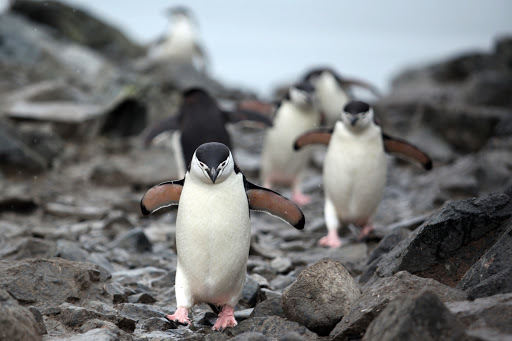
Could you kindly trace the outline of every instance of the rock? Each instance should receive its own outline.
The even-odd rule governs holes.
[[[129,319],[134,319],[132,320],[138,321],[147,319],[152,318],[157,318],[174,313],[174,311],[170,311],[170,309],[166,309],[155,306],[137,303],[136,304],[130,303],[126,303],[121,305],[119,310],[121,315]]]
[[[166,319],[162,317],[152,317],[154,318],[145,319],[142,323],[142,324],[141,328],[146,331],[164,331],[170,329],[175,329],[179,326],[170,322]]]
[[[82,334],[77,334],[69,336],[62,337],[55,337],[51,340],[58,341],[119,341],[130,341],[134,339],[130,336],[122,333],[118,330],[107,329],[102,327],[103,328],[92,329]]]
[[[65,302],[79,302],[84,299],[89,300],[94,299],[112,302],[112,298],[104,291],[104,284],[110,277],[110,273],[98,266],[89,263],[73,262],[57,258],[49,259],[29,259],[13,261],[0,261],[0,288],[6,290],[20,302],[36,306],[45,305],[57,306]]]
[[[89,140],[97,135],[101,126],[101,120],[104,115],[104,108],[100,106],[91,104],[78,104],[73,102],[59,101],[45,102],[18,102],[9,107],[6,111],[9,118],[17,120],[30,120],[53,123],[59,136],[65,139],[72,139],[78,141],[85,141]]]
[[[239,341],[267,341],[267,339],[264,334],[257,332],[247,332],[242,334],[241,334],[230,339],[230,340]]]
[[[512,202],[510,198],[503,194],[494,193],[484,197],[446,203],[439,211],[434,214],[408,238],[399,243],[395,248],[383,257],[369,283],[380,277],[387,277],[399,271],[404,270],[422,277],[432,278],[450,286],[455,286],[470,268],[493,244],[505,229],[503,225],[512,215]]]
[[[107,112],[104,123],[102,125],[101,130],[101,134],[111,137],[125,137],[139,135],[147,125],[147,107],[143,102],[134,97],[127,97],[114,104]]]
[[[472,299],[506,293],[512,292],[512,268],[510,264],[512,257],[512,220],[509,221],[507,229],[505,231],[492,247],[488,249],[485,253],[467,272],[458,284],[457,287],[468,292],[468,297]]]
[[[254,307],[256,304],[259,298],[259,291],[260,287],[258,283],[255,280],[248,276],[246,276],[246,281],[242,290],[241,296],[240,299],[239,304],[241,304],[248,307]]]
[[[144,232],[141,228],[135,228],[119,236],[113,241],[109,245],[110,248],[123,248],[130,251],[141,252],[139,253],[152,251],[152,244],[147,237]]]
[[[7,243],[0,243],[0,259],[11,260],[18,260],[30,258],[45,258],[47,259],[55,256],[57,248],[55,242],[37,238],[29,238],[24,238],[12,240],[12,239]]]
[[[45,204],[45,210],[50,214],[55,216],[64,217],[76,217],[82,219],[88,220],[97,219],[101,219],[107,215],[109,209],[104,207],[89,206],[81,205],[79,206],[63,204],[55,202],[50,202]]]
[[[289,319],[304,325],[309,329],[321,335],[328,335],[329,333],[349,310],[354,301],[360,296],[360,291],[353,279],[341,263],[328,259],[324,259],[314,264],[302,271],[298,277],[296,282],[286,289],[283,293],[282,300],[284,312]]]
[[[27,308],[32,312],[35,322],[36,321],[38,329],[38,332],[40,335],[47,334],[47,331],[46,326],[44,322],[43,316],[39,310],[35,307],[31,307]]]
[[[422,340],[463,340],[467,339],[463,326],[450,311],[446,308],[441,300],[433,293],[427,290],[413,296],[401,296],[391,302],[369,326],[363,338],[363,341],[379,340],[379,341],[394,340],[409,340],[413,339]]]
[[[83,262],[88,261],[89,253],[81,248],[79,243],[74,242],[66,240],[58,240],[57,242],[55,256],[61,258],[73,261]]]
[[[336,340],[356,339],[362,337],[369,324],[384,310],[386,306],[396,298],[406,295],[411,295],[419,293],[422,289],[426,288],[437,295],[441,301],[446,302],[462,300],[466,298],[465,293],[459,290],[451,288],[434,280],[418,277],[410,274],[404,271],[400,271],[391,277],[382,279],[365,289],[362,294],[352,305],[350,311],[343,316],[343,318],[330,333],[331,339]]]
[[[40,328],[33,315],[30,310],[19,305],[17,301],[8,294],[10,293],[0,289],[0,339],[2,340],[23,341],[42,340],[40,333]]]
[[[235,327],[231,329],[227,329],[224,333],[230,336],[237,336],[249,332],[255,332],[263,334],[266,338],[276,339],[290,332],[295,332],[304,338],[304,340],[318,340],[318,336],[304,327],[295,322],[289,321],[277,316],[272,316],[268,317],[255,317],[242,321]]]
[[[473,301],[459,301],[446,303],[447,307],[468,330],[467,333],[476,337],[480,337],[485,340],[504,340],[508,338],[512,335],[512,325],[510,322],[512,318],[512,294],[508,294],[496,295],[489,297],[477,299]]]
[[[92,16],[85,10],[78,8],[74,4],[72,7],[57,1],[48,1],[43,4],[37,1],[21,0],[15,0],[11,6],[11,11],[28,18],[33,21],[46,25],[55,29],[59,34],[68,39],[75,42],[89,47],[115,60],[124,60],[133,58],[141,55],[144,51],[144,49],[131,41],[120,31],[116,28]]]
[[[282,305],[281,297],[272,297],[274,298],[269,298],[262,302],[257,305],[251,313],[250,317],[259,317],[278,316],[284,318],[286,318]]]
[[[471,77],[466,87],[464,96],[467,103],[474,105],[482,106],[505,107],[512,108],[512,91],[510,85],[512,82],[512,75],[497,71],[488,71],[479,73]]]
[[[270,263],[271,268],[275,269],[278,273],[285,273],[289,271],[292,267],[292,263],[290,259],[285,257],[275,257]]]
[[[44,157],[24,143],[21,135],[14,129],[1,120],[0,121],[0,171],[1,171],[9,175],[18,175],[35,174],[43,172],[47,169],[47,162]]]
[[[131,303],[137,303],[148,304],[155,303],[156,301],[156,299],[154,297],[147,293],[141,293],[137,294],[131,295],[128,297],[128,301]]]

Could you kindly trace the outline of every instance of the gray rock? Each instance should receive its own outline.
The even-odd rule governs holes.
[[[26,237],[26,238],[12,239],[7,243],[0,243],[0,259],[18,260],[30,258],[51,258],[56,254],[57,248],[55,242],[37,238]]]
[[[147,125],[147,106],[140,100],[134,97],[127,97],[114,104],[107,110],[105,119],[101,127],[100,133],[109,137],[122,137],[135,136],[141,133]]]
[[[286,257],[275,257],[270,263],[271,268],[275,269],[278,273],[285,273],[289,271],[292,267],[292,263],[290,259]]]
[[[137,293],[139,294],[130,295],[128,298],[128,302],[130,303],[134,303],[151,304],[156,302],[156,300],[154,297],[147,293]]]
[[[392,248],[396,246],[397,243],[406,238],[410,235],[410,231],[403,229],[396,229],[385,235],[383,239],[379,243],[375,249],[373,250],[368,259],[367,264],[369,264],[381,257],[384,254],[389,252]]]
[[[77,5],[69,6],[62,2],[52,1],[43,4],[36,1],[16,0],[11,6],[11,11],[23,16],[35,22],[51,27],[63,37],[80,44],[85,45],[115,60],[123,60],[139,56],[143,53],[144,49],[128,39],[120,30],[107,23],[106,23],[91,15],[86,11],[75,6]]]
[[[76,217],[82,219],[90,220],[95,219],[103,219],[107,214],[110,208],[93,206],[79,205],[79,206],[64,204],[56,202],[50,202],[45,204],[45,210],[50,214],[61,217]]]
[[[512,215],[512,201],[507,195],[494,193],[484,197],[446,203],[439,211],[434,214],[408,238],[399,243],[395,248],[383,257],[369,283],[380,277],[387,277],[399,271],[404,270],[422,277],[432,278],[442,283],[454,286],[459,282],[466,272],[494,243],[504,229],[503,225]]]
[[[120,331],[116,329],[96,328],[98,329],[92,329],[82,334],[77,334],[61,337],[55,337],[51,340],[60,341],[130,341],[134,339],[129,335],[120,333]]]
[[[1,120],[0,121],[0,171],[1,171],[9,175],[28,175],[40,173],[46,170],[48,166],[47,162],[44,157],[24,143],[22,136],[12,127],[11,127]]]
[[[32,312],[28,309],[19,305],[16,300],[9,295],[6,291],[0,289],[0,339],[4,340],[23,341],[42,340],[40,333],[40,328],[38,324],[35,320]]]
[[[262,302],[257,305],[251,313],[250,317],[259,317],[278,316],[284,318],[286,318],[282,305],[281,297],[272,297],[274,298],[269,298]]]
[[[172,314],[174,312],[166,308],[162,308],[155,306],[137,303],[136,304],[130,303],[126,303],[121,305],[119,310],[121,315],[129,319],[132,319],[136,321],[144,320],[150,318],[156,318],[161,317]]]
[[[145,319],[142,323],[141,328],[146,331],[164,331],[170,329],[175,329],[179,326],[178,325],[170,322],[166,319],[162,317],[151,317],[153,318]]]
[[[363,338],[364,341],[379,340],[379,341],[394,340],[409,340],[413,339],[418,340],[463,340],[467,339],[463,326],[450,311],[446,308],[441,300],[433,293],[427,290],[413,296],[401,296],[391,302],[369,326]]]
[[[264,334],[257,332],[248,332],[241,334],[231,338],[231,340],[238,341],[266,341],[268,340],[265,336]]]
[[[494,338],[497,339],[505,339],[512,335],[512,325],[510,322],[512,319],[512,294],[508,293],[484,298],[480,298],[473,301],[459,301],[446,303],[447,307],[470,332],[485,331],[493,331],[498,334],[502,334],[502,338]],[[484,339],[494,339],[489,337]]]
[[[110,278],[110,273],[96,265],[88,263],[73,262],[57,258],[49,259],[31,259],[12,261],[0,261],[0,288],[5,289],[20,302],[31,304],[35,306],[48,305],[57,306],[65,302],[79,302],[84,299],[88,300],[95,299],[111,302],[112,298],[104,289],[105,282]]]
[[[109,244],[109,248],[123,248],[130,251],[141,252],[139,253],[152,251],[152,244],[147,237],[144,232],[141,228],[135,228],[119,236],[113,241]]]
[[[314,264],[302,271],[298,277],[296,282],[286,289],[283,293],[282,301],[285,314],[288,318],[301,324],[321,335],[327,335],[350,309],[353,303],[360,295],[360,291],[354,280],[340,262],[328,259],[324,259]]]
[[[422,289],[427,288],[434,293],[444,302],[456,301],[465,299],[466,295],[463,291],[451,288],[434,280],[422,278],[412,275],[402,270],[391,277],[382,279],[365,289],[362,294],[353,304],[350,310],[336,326],[330,334],[332,340],[343,340],[362,337],[369,324],[382,312],[389,303],[398,297],[419,293]]]
[[[35,307],[29,307],[27,308],[31,311],[36,322],[37,323],[38,331],[40,335],[47,334],[47,330],[46,326],[44,322],[43,316],[39,310]]]
[[[472,266],[459,283],[457,287],[468,292],[468,297],[472,299],[499,294],[508,293],[512,292],[512,268],[510,264],[512,257],[512,221],[509,221],[507,229],[505,231],[493,246],[487,250],[483,256]]]
[[[66,259],[72,261],[76,261],[83,262],[88,261],[89,253],[81,248],[79,243],[74,242],[66,240],[58,240],[57,242],[55,256],[61,258]]]
[[[305,327],[298,324],[298,323],[287,320],[277,316],[272,316],[268,317],[255,317],[242,321],[234,328],[226,330],[224,333],[230,336],[237,336],[249,332],[255,332],[263,334],[266,338],[276,339],[290,332],[296,333],[302,336],[306,340],[318,340],[318,336]]]
[[[259,297],[259,292],[260,288],[259,284],[255,280],[248,276],[246,276],[246,281],[242,290],[242,291],[239,303],[245,306],[250,307],[254,307],[258,301]]]

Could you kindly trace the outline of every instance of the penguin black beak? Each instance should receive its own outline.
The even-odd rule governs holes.
[[[214,167],[213,167],[208,170],[208,174],[213,184],[215,184],[215,182],[218,176],[218,172],[216,168]]]
[[[351,125],[354,126],[359,119],[359,117],[357,116],[353,116],[355,117],[352,117],[351,121]]]

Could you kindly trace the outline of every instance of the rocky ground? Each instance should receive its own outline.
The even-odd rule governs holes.
[[[309,170],[303,187],[314,199],[304,210],[307,226],[300,232],[268,215],[252,213],[252,237],[246,286],[235,314],[239,326],[218,333],[210,330],[216,317],[207,305],[195,306],[190,327],[172,324],[162,317],[175,311],[174,278],[176,269],[175,230],[175,208],[145,218],[140,214],[139,199],[150,186],[176,177],[171,150],[164,145],[143,149],[140,136],[145,127],[159,118],[175,113],[180,89],[193,84],[201,84],[227,105],[254,96],[227,87],[188,67],[162,64],[142,73],[131,66],[143,56],[143,50],[107,24],[54,2],[15,1],[13,11],[0,16],[0,189],[0,340],[412,340],[512,340],[512,38],[498,39],[492,51],[472,52],[399,74],[389,95],[374,103],[381,124],[388,133],[408,139],[433,155],[434,169],[430,172],[390,156],[388,185],[375,219],[376,231],[364,242],[358,242],[345,230],[347,245],[337,249],[324,249],[315,245],[324,232],[320,149]],[[230,127],[235,147],[235,156],[245,175],[258,184],[259,156],[264,130],[238,125]],[[69,19],[75,23],[76,30],[67,31]],[[103,28],[91,32],[90,25]],[[289,190],[279,189],[286,196]]]

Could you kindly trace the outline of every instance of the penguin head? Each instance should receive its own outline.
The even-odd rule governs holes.
[[[175,19],[191,19],[192,17],[190,10],[187,7],[183,6],[175,6],[168,9],[167,9],[166,13],[170,18]]]
[[[192,159],[190,167],[190,173],[205,183],[212,184],[221,183],[234,172],[235,166],[230,150],[226,145],[216,142],[210,142],[201,145],[197,148]]]
[[[294,85],[290,87],[287,95],[287,99],[293,103],[299,106],[313,106],[315,103],[315,89],[313,85],[309,81],[305,81]]]
[[[341,115],[341,120],[345,125],[345,126],[351,130],[356,131],[364,130],[367,127],[373,123],[373,116],[374,118],[373,110],[367,103],[360,101],[351,101],[346,104]]]

